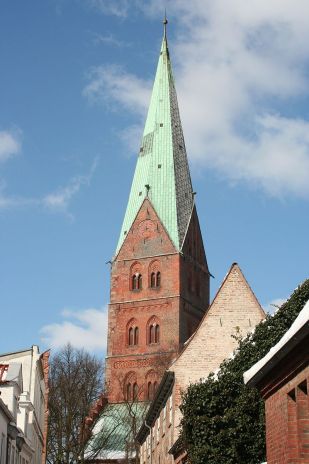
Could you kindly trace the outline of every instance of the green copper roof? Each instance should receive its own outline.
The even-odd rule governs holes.
[[[126,211],[116,252],[117,254],[147,194],[176,248],[180,251],[193,207],[193,193],[183,134],[179,112],[177,98],[165,30],[164,34],[150,103],[141,145]]]
[[[135,451],[134,440],[135,433],[141,426],[148,409],[148,403],[142,402],[112,404],[108,404],[102,411],[92,432],[92,436],[88,442],[86,447],[85,456],[88,460],[95,459],[116,459],[124,459],[128,453],[131,458]]]

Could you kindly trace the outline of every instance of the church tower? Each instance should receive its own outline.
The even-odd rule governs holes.
[[[151,99],[126,211],[117,247],[111,266],[111,286],[108,325],[108,343],[106,365],[106,375],[109,403],[118,403],[134,399],[142,401],[152,398],[163,373],[169,362],[178,352],[197,327],[209,305],[209,273],[195,203],[171,64],[166,33],[167,19],[164,23],[164,34]]]

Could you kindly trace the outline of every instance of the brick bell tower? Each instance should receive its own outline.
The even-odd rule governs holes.
[[[115,255],[111,267],[111,285],[108,324],[108,345],[106,363],[106,374],[109,403],[119,403],[135,399],[142,401],[151,399],[167,365],[195,330],[209,305],[209,272],[196,210],[185,145],[171,65],[166,34],[166,18],[164,24],[164,34],[152,94],[127,207]]]

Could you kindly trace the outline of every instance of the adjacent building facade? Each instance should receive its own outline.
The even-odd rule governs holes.
[[[248,385],[258,387],[265,401],[267,464],[304,464],[309,462],[309,397],[308,393],[309,383],[309,300],[291,327],[278,343],[271,349],[269,353],[244,374],[244,380]]]
[[[48,362],[49,352],[40,354],[37,345],[27,350],[0,355],[0,390],[1,394],[0,405],[0,448],[1,464],[44,464],[46,459],[47,420],[48,412],[47,404],[48,394]]]
[[[140,464],[157,463],[164,464],[181,463],[186,462],[186,452],[178,445],[179,429],[181,414],[179,407],[181,403],[181,393],[185,391],[190,384],[207,377],[209,373],[217,371],[222,361],[232,354],[237,345],[237,341],[234,336],[245,336],[266,316],[244,276],[238,264],[234,263],[230,269],[208,310],[195,333],[186,344],[181,354],[174,360],[164,376],[147,414],[145,422],[138,434],[137,438],[141,446],[140,451]]]

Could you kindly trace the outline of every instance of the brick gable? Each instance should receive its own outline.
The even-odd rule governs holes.
[[[176,360],[172,364],[169,369],[175,373],[175,396],[176,408],[181,402],[181,392],[185,390],[191,382],[195,382],[207,377],[209,373],[217,370],[222,361],[230,355],[237,346],[237,342],[232,335],[245,335],[255,327],[265,316],[264,312],[244,276],[238,264],[234,263],[231,267],[208,310],[196,331]],[[178,411],[178,421],[180,416]]]

